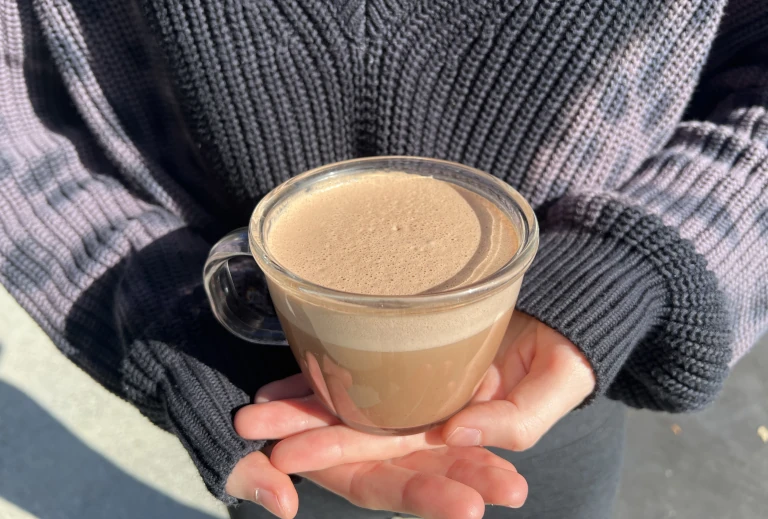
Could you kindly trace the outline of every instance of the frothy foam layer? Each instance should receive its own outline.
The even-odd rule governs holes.
[[[381,352],[414,351],[445,346],[473,336],[488,328],[515,305],[522,279],[518,279],[510,285],[486,298],[465,305],[430,313],[358,313],[348,309],[344,310],[305,301],[270,282],[270,291],[275,307],[282,316],[303,331],[316,337],[324,344],[366,351]]]
[[[479,195],[452,184],[432,178],[402,173],[375,173],[355,177],[350,180],[332,182],[290,201],[273,223],[267,239],[267,246],[271,254],[286,268],[302,278],[325,287],[351,293],[375,295],[407,295],[439,292],[473,283],[493,274],[511,259],[518,246],[517,235],[512,223],[495,205]]]

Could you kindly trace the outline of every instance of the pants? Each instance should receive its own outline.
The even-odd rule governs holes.
[[[605,399],[599,399],[589,407],[575,411],[565,417],[532,449],[519,453],[497,450],[493,451],[511,461],[529,483],[529,496],[524,506],[518,510],[499,507],[486,507],[485,519],[610,519],[615,496],[618,489],[624,441],[625,410],[622,405]],[[340,497],[304,480],[297,485],[300,503],[297,519],[389,519],[398,515],[392,512],[367,510],[356,507]],[[273,519],[272,515],[258,505],[246,503],[230,510],[231,519]]]

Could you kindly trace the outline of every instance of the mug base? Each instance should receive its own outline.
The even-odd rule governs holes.
[[[436,422],[418,426],[403,428],[396,428],[378,427],[351,422],[342,420],[344,424],[353,429],[370,434],[388,436],[406,436],[421,433],[444,424],[447,420],[447,417],[446,419]]]
[[[453,412],[441,420],[422,425],[409,427],[386,427],[374,426],[366,424],[362,424],[341,418],[340,419],[344,424],[353,429],[370,434],[390,436],[403,436],[421,433],[443,425],[451,418],[467,407],[471,403],[471,399]],[[474,393],[478,390],[476,386]]]

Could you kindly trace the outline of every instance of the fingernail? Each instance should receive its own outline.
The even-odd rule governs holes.
[[[284,510],[278,499],[274,493],[270,491],[262,489],[256,489],[254,492],[254,502],[262,506],[274,514],[284,518]]]
[[[481,444],[482,436],[481,431],[473,428],[457,427],[447,438],[446,443],[452,446],[457,446],[461,447],[468,446],[476,446]]]

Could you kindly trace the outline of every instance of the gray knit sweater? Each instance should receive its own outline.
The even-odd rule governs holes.
[[[759,0],[556,0],[466,1],[462,0],[0,0],[0,280],[70,359],[184,443],[213,494],[229,503],[223,487],[234,462],[261,445],[237,437],[230,416],[260,385],[297,370],[288,349],[250,346],[228,335],[212,318],[201,288],[201,267],[211,243],[227,230],[244,224],[257,200],[281,181],[316,165],[365,155],[400,154],[438,157],[473,165],[508,181],[533,203],[542,222],[541,248],[521,293],[519,308],[561,331],[583,350],[597,373],[598,392],[634,406],[673,411],[695,410],[715,398],[730,365],[746,352],[768,321],[768,8]]]

